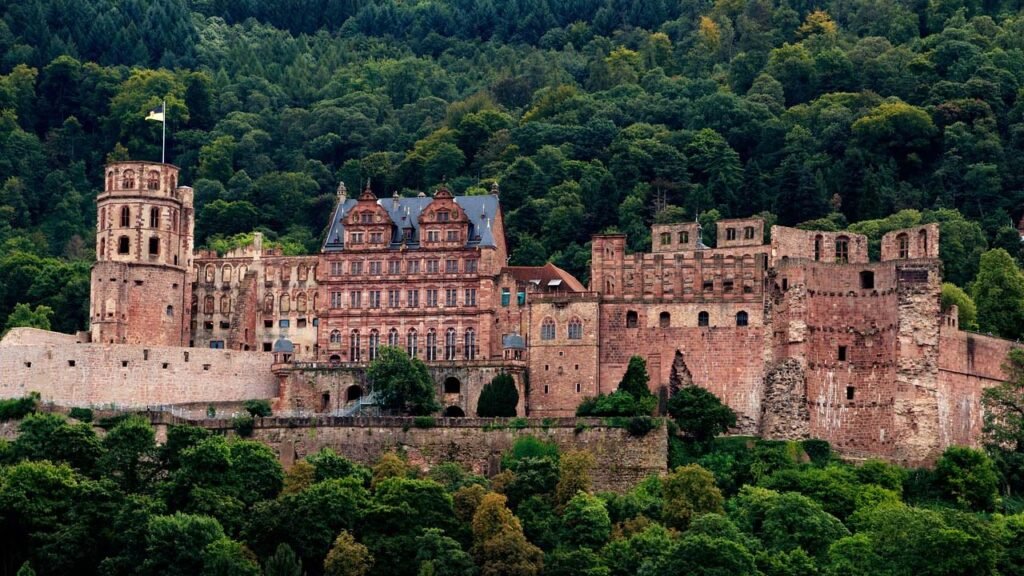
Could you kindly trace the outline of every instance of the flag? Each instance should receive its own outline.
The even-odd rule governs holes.
[[[152,109],[146,117],[145,120],[161,121],[161,122],[165,121],[164,109],[164,105],[162,103],[156,107],[157,108]]]

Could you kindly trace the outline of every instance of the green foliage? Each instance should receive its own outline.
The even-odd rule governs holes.
[[[323,572],[325,576],[365,576],[373,566],[374,559],[365,546],[355,541],[354,537],[348,531],[342,531],[335,540],[324,562],[324,568]]]
[[[519,461],[530,458],[541,459],[549,459],[557,462],[559,459],[559,450],[556,444],[550,441],[545,441],[531,435],[526,435],[517,438],[513,445],[506,453],[502,455],[502,467],[506,469],[511,469],[515,467]]]
[[[51,319],[55,311],[46,305],[37,305],[34,310],[27,304],[20,303],[15,305],[14,309],[7,318],[4,328],[4,333],[14,328],[21,327],[27,327],[36,328],[44,330],[50,330],[51,326]]]
[[[638,401],[653,395],[648,388],[649,377],[646,368],[646,362],[644,358],[640,356],[632,356],[629,361],[626,371],[621,380],[618,386],[618,391],[628,393]]]
[[[20,398],[6,399],[0,401],[0,421],[19,420],[30,414],[35,412],[38,408],[40,396],[38,392],[33,392],[28,395]]]
[[[971,296],[977,306],[978,323],[981,329],[1006,338],[1020,338],[1024,331],[1024,276],[1011,256],[1004,250],[1000,248],[989,251],[982,255],[977,279],[971,286]]]
[[[582,547],[597,550],[607,542],[611,534],[611,522],[604,503],[599,498],[579,491],[566,505],[562,517],[562,542],[573,547]]]
[[[711,473],[697,465],[690,465],[677,468],[662,480],[662,489],[665,503],[662,512],[662,518],[667,526],[685,530],[692,520],[704,514],[721,512],[724,499],[714,482],[714,478]]]
[[[630,419],[627,425],[627,430],[631,436],[641,437],[645,436],[651,431],[658,427],[658,422],[653,418],[649,416],[637,416]]]
[[[959,325],[962,329],[971,330],[979,330],[977,318],[977,308],[974,302],[971,298],[965,291],[953,284],[947,282],[942,284],[941,299],[941,307],[944,312],[948,310],[955,305],[958,309],[958,317]]]
[[[936,484],[943,494],[960,506],[970,510],[981,511],[992,510],[998,499],[998,474],[992,461],[984,452],[971,448],[954,446],[946,449],[936,464],[935,469]]]
[[[363,466],[356,464],[337,454],[330,447],[324,447],[319,451],[306,457],[305,460],[315,468],[314,481],[319,482],[330,479],[336,479],[352,477],[368,485],[371,475],[370,470]]]
[[[697,442],[708,442],[716,436],[723,433],[736,424],[736,415],[734,411],[718,399],[715,395],[703,388],[696,386],[687,386],[682,388],[669,400],[668,411],[672,416],[683,433]]]
[[[608,395],[600,394],[596,397],[585,398],[577,408],[576,416],[598,416],[621,417],[648,416],[653,412],[657,405],[657,398],[649,393],[639,399],[631,393],[620,389]]]
[[[73,419],[86,423],[92,422],[93,416],[93,410],[86,408],[74,407],[69,410],[68,416]]]
[[[512,376],[506,373],[501,373],[496,376],[487,384],[481,390],[477,406],[477,415],[481,417],[513,417],[517,414],[516,410],[519,400],[519,394]]]
[[[265,400],[259,399],[257,400],[249,400],[244,403],[244,408],[252,418],[260,417],[267,417],[273,415],[269,401]]]
[[[381,347],[377,357],[366,370],[370,389],[379,404],[384,408],[414,415],[424,415],[438,411],[440,407],[435,396],[435,387],[425,365],[417,358],[409,358],[405,351],[396,347]]]
[[[232,427],[239,436],[245,438],[250,437],[253,433],[255,426],[255,421],[253,417],[249,415],[240,415],[232,418]]]
[[[413,424],[416,428],[427,429],[432,428],[436,426],[436,419],[432,416],[416,416],[413,420]]]
[[[303,571],[301,562],[295,553],[289,545],[285,543],[281,543],[277,547],[275,551],[266,561],[263,567],[263,572],[264,576],[303,576]]]

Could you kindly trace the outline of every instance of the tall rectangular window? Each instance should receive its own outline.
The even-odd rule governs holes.
[[[361,308],[361,291],[351,291],[350,294],[350,308]]]
[[[449,259],[445,261],[445,273],[458,273],[458,261],[453,259]]]
[[[341,308],[342,304],[342,291],[332,291],[330,294],[330,308]]]
[[[446,293],[445,304],[446,307],[455,307],[457,304],[457,289],[446,289],[445,292]]]
[[[411,260],[407,262],[407,272],[410,274],[418,274],[420,271],[420,260]]]
[[[466,273],[476,273],[478,270],[478,260],[474,259],[466,259],[464,265]]]
[[[343,272],[343,263],[338,261],[332,261],[330,264],[330,276],[340,276]]]
[[[388,306],[391,308],[398,308],[400,305],[400,290],[396,289],[388,289]]]
[[[381,290],[369,290],[369,308],[380,308],[381,302]]]
[[[400,274],[400,266],[401,262],[397,260],[392,260],[388,262],[388,274]]]
[[[408,290],[406,303],[408,308],[417,308],[419,305],[419,290]]]
[[[426,289],[426,307],[437,307],[438,303],[438,289]]]
[[[355,261],[350,263],[350,274],[355,275],[359,275],[363,273],[363,263],[360,261]]]
[[[426,266],[426,273],[431,274],[435,274],[439,272],[439,260],[428,260]]]
[[[502,288],[501,299],[501,306],[506,307],[510,305],[510,288]]]
[[[465,291],[464,305],[468,307],[475,307],[477,304],[477,290],[474,288],[467,288]]]
[[[374,275],[380,275],[382,272],[382,261],[370,261],[369,264],[369,274]]]

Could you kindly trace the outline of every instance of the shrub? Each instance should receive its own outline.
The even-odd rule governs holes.
[[[93,421],[93,410],[86,408],[75,407],[70,409],[69,413],[69,417],[79,421],[87,423]]]
[[[240,437],[250,437],[253,432],[255,424],[254,417],[247,415],[241,415],[234,418],[232,422],[232,427]]]
[[[517,415],[516,408],[519,401],[519,396],[513,377],[505,372],[494,377],[481,391],[477,407],[477,415],[481,417],[513,417]]]
[[[725,405],[712,393],[698,386],[686,386],[679,390],[669,401],[668,410],[685,435],[699,442],[707,442],[736,424],[736,414],[731,408]]]
[[[432,416],[418,416],[413,419],[413,424],[416,428],[420,428],[425,429],[432,428],[436,426],[436,419]]]
[[[559,458],[559,449],[554,443],[541,440],[533,436],[528,435],[517,439],[510,450],[505,453],[502,458],[502,469],[513,469],[518,461],[529,458],[545,458],[557,461]]]
[[[630,419],[626,427],[628,432],[631,436],[640,437],[646,436],[650,431],[657,427],[657,423],[651,416],[638,416]]]
[[[0,400],[0,421],[15,420],[20,419],[29,414],[37,411],[40,396],[38,392],[32,392],[27,396],[20,398],[4,400]]]
[[[584,399],[578,407],[576,416],[624,416],[628,417],[650,415],[653,411],[657,403],[657,398],[651,395],[638,399],[628,392],[620,390],[607,395],[601,394],[596,397]]]
[[[802,449],[814,464],[821,465],[827,464],[831,458],[831,446],[827,441],[818,439],[808,439],[801,442]]]
[[[249,400],[244,403],[244,409],[253,417],[267,417],[272,415],[272,410],[269,401],[261,399],[256,399],[252,400]]]

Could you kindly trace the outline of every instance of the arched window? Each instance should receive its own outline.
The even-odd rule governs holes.
[[[160,209],[155,207],[150,209],[149,224],[150,228],[159,228],[160,222]]]
[[[106,184],[106,190],[112,190],[113,188],[114,175],[113,171],[108,171],[107,175]]]
[[[745,311],[740,311],[736,313],[736,325],[742,327],[748,326],[748,313]]]
[[[121,236],[118,240],[118,254],[124,255],[129,254],[130,250],[130,244],[128,236]]]
[[[398,329],[394,328],[391,328],[388,333],[388,346],[395,347],[400,346]]]
[[[556,326],[554,320],[550,318],[546,318],[542,321],[541,332],[541,340],[552,340],[555,338],[556,330]]]
[[[844,236],[836,237],[835,246],[835,260],[839,263],[849,263],[849,239]]]
[[[703,327],[709,327],[709,313],[705,311],[701,311],[698,315],[698,326]]]
[[[671,316],[669,312],[664,311],[659,314],[659,328],[666,328],[670,327],[671,323]]]
[[[286,313],[290,312],[290,295],[286,293],[280,296],[280,313]]]
[[[897,236],[898,258],[903,259],[909,258],[909,237],[907,233],[902,233]]]
[[[204,269],[205,281],[209,283],[214,282],[214,278],[215,270],[214,266],[211,264],[207,264]]]
[[[329,343],[336,345],[341,343],[341,332],[336,329],[330,332],[329,339]]]
[[[313,297],[312,306],[312,308],[315,312],[318,308],[319,300],[319,292],[314,292]]]
[[[299,312],[306,312],[307,306],[307,296],[303,293],[299,293],[296,298],[296,310]]]
[[[160,175],[158,171],[150,171],[147,175],[147,190],[158,190],[160,181]]]
[[[129,169],[130,170],[125,170],[122,174],[122,189],[131,189],[135,187],[135,176],[134,171]]]
[[[349,357],[350,361],[360,361],[360,334],[358,330],[353,330],[350,335],[350,351]]]
[[[99,218],[100,224],[99,226],[101,230],[106,229],[106,208],[102,207],[99,211]]]
[[[224,265],[222,268],[222,282],[226,284],[232,282],[233,269],[231,265]]]
[[[815,236],[813,249],[814,257],[814,261],[820,261],[822,257],[823,240],[823,236],[819,234],[820,235]]]
[[[464,358],[471,360],[475,359],[476,349],[476,339],[475,332],[472,328],[468,328],[464,334]]]
[[[928,234],[926,230],[923,229],[918,232],[918,257],[927,257],[928,249]]]
[[[582,339],[583,327],[582,323],[580,319],[574,317],[569,321],[567,333],[568,339],[573,340],[577,340]]]
[[[456,360],[456,345],[457,341],[456,330],[453,328],[448,328],[445,334],[445,339],[444,360]]]
[[[427,361],[436,361],[437,341],[437,336],[435,330],[432,328],[428,330],[426,337],[426,357]]]
[[[627,311],[626,318],[626,328],[638,328],[638,313],[635,311],[629,310],[631,311]]]
[[[193,295],[191,300],[191,304],[190,309],[193,315],[195,315],[198,311],[198,297],[195,295]]]
[[[380,342],[380,336],[378,330],[374,329],[370,331],[369,338],[369,343],[368,347],[369,351],[369,360],[373,361],[377,358],[378,354],[378,350]]]
[[[120,213],[120,227],[125,228],[130,227],[130,208],[127,206],[122,206]]]
[[[457,378],[453,376],[449,376],[444,380],[443,385],[443,390],[445,394],[459,394],[461,390],[461,383]]]
[[[409,330],[407,334],[406,351],[408,355],[412,358],[418,357],[418,334],[415,328]]]
[[[220,308],[221,314],[226,315],[230,314],[230,298],[226,295],[221,297],[220,304]]]
[[[204,314],[211,315],[214,313],[214,298],[211,294],[204,297]]]
[[[274,299],[273,295],[269,294],[265,296],[264,303],[264,314],[273,314],[274,306]]]
[[[101,238],[99,248],[99,257],[101,258],[105,257],[106,248],[105,243],[105,238]]]

